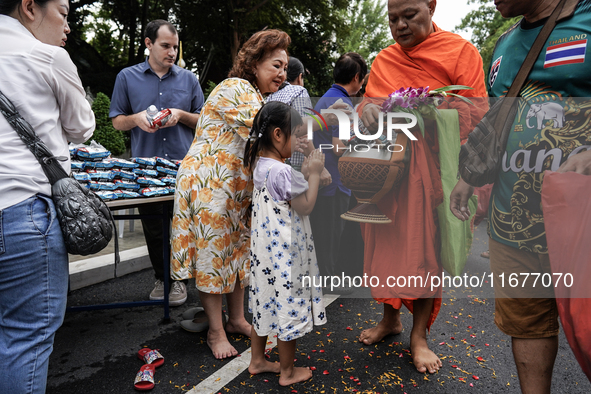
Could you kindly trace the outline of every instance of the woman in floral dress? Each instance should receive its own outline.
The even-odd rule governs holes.
[[[263,103],[263,96],[276,91],[285,80],[288,61],[286,49],[290,42],[289,36],[284,32],[277,30],[266,30],[255,34],[244,44],[236,58],[228,79],[224,80],[212,91],[203,108],[196,129],[195,138],[178,171],[172,227],[172,253],[171,264],[172,276],[174,280],[195,278],[201,301],[209,321],[207,342],[216,358],[220,359],[237,355],[237,350],[227,341],[226,332],[250,335],[251,327],[244,317],[244,289],[249,283],[250,207],[253,185],[249,173],[243,166],[244,149],[255,116]],[[222,319],[222,294],[226,294],[229,318],[224,330]]]

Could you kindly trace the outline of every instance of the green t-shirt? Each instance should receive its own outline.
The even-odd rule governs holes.
[[[544,170],[555,170],[572,155],[591,148],[591,62],[591,55],[588,45],[591,34],[591,0],[581,0],[573,16],[557,24],[546,43],[520,95],[525,99],[519,107],[502,162],[502,167],[492,192],[489,209],[489,233],[492,238],[507,245],[537,253],[547,253],[547,248],[541,202],[541,192]],[[506,94],[529,50],[541,29],[541,25],[526,25],[523,20],[503,35],[498,41],[493,54],[491,68],[487,81],[489,96],[500,97]]]

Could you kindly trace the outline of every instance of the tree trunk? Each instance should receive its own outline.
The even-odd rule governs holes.
[[[136,57],[136,62],[138,63],[144,61],[144,51],[146,47],[143,38],[144,33],[147,23],[149,5],[150,1],[148,0],[143,0],[142,10],[141,27],[141,34],[140,45]]]
[[[132,11],[129,16],[129,37],[128,60],[128,66],[134,65],[136,63],[135,52],[136,54],[135,47],[136,43],[137,25],[137,21],[136,17],[138,9],[138,4],[136,0],[129,0],[129,4]]]

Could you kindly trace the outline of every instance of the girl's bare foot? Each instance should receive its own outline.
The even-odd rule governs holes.
[[[226,334],[224,330],[214,331],[210,329],[207,335],[207,343],[216,359],[222,359],[236,356],[238,353],[234,347],[230,344],[227,338]]]
[[[391,335],[396,335],[402,332],[403,327],[399,319],[396,324],[392,327],[382,319],[376,326],[362,331],[359,337],[359,341],[366,345],[370,345],[382,341],[386,336]]]
[[[252,326],[242,316],[242,319],[234,320],[229,320],[225,326],[225,330],[227,333],[244,335],[250,337],[251,331]]]
[[[288,386],[295,383],[306,381],[312,377],[312,371],[307,367],[293,367],[290,374],[286,371],[282,371],[279,380],[279,384],[282,386]]]
[[[423,339],[416,340],[411,340],[411,353],[414,364],[418,372],[423,373],[427,372],[431,373],[435,373],[442,367],[442,363],[435,353],[428,348],[427,340]]]
[[[276,362],[270,362],[265,360],[263,361],[257,361],[251,360],[248,370],[250,374],[255,375],[261,373],[271,372],[272,373],[280,373],[280,364]]]

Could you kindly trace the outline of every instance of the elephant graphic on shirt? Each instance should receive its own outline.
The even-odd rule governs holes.
[[[540,130],[543,128],[544,122],[546,120],[553,120],[553,128],[559,128],[563,127],[565,120],[564,112],[564,108],[560,104],[552,102],[546,102],[548,103],[536,104],[532,104],[527,114],[526,121],[527,127],[531,129],[535,126],[530,126],[530,119],[534,117],[537,119],[537,129]]]

